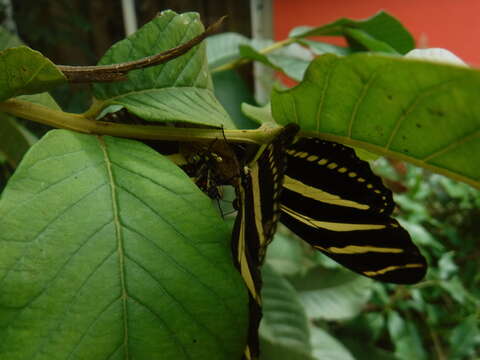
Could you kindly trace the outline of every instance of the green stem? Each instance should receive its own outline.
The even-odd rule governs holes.
[[[57,128],[62,128],[88,134],[107,135],[127,138],[157,140],[178,141],[206,141],[216,139],[225,139],[230,142],[261,144],[265,144],[270,142],[274,138],[281,127],[262,127],[256,130],[234,130],[212,129],[184,128],[175,128],[158,125],[140,125],[124,124],[93,120],[85,114],[78,114],[68,113],[56,110],[40,105],[16,99],[11,99],[0,103],[0,110],[9,114],[26,119]],[[94,106],[88,112],[90,116],[98,112],[98,106]]]
[[[241,58],[217,67],[211,70],[212,73],[214,73],[233,69],[253,61],[252,59]],[[281,48],[287,46],[296,41],[297,40],[293,38],[290,38],[279,41],[260,50],[258,52],[264,55],[268,54]]]

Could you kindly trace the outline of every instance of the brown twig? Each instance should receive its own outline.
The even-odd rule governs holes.
[[[164,63],[169,61],[184,54],[204,40],[205,38],[218,31],[218,30],[227,16],[223,16],[212,25],[208,27],[206,31],[185,43],[161,53],[150,56],[137,60],[117,64],[94,66],[79,66],[57,65],[58,69],[63,72],[69,82],[79,83],[88,82],[108,82],[126,80],[126,74],[130,71]]]

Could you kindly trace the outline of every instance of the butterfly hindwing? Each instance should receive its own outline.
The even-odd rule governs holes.
[[[339,144],[312,138],[302,138],[287,149],[288,167],[284,180],[284,188],[281,199],[282,223],[301,238],[339,263],[358,273],[381,281],[397,283],[415,283],[422,279],[426,270],[426,261],[411,240],[409,235],[391,215],[395,205],[390,191],[383,184],[380,178],[372,172],[368,163],[357,158],[353,149]]]

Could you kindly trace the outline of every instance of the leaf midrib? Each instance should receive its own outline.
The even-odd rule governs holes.
[[[115,231],[115,236],[117,243],[117,249],[119,269],[121,288],[121,297],[123,313],[124,337],[123,345],[125,350],[124,352],[126,360],[129,360],[128,341],[128,314],[127,307],[128,293],[126,285],[125,272],[125,259],[123,237],[122,228],[119,215],[118,206],[118,202],[116,186],[112,168],[112,162],[110,158],[106,144],[103,137],[98,136],[100,147],[103,153],[108,177],[108,183],[110,187],[111,193],[113,220]]]

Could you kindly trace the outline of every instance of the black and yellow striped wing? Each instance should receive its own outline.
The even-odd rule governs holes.
[[[424,277],[426,270],[426,261],[412,241],[409,235],[391,215],[395,205],[390,190],[386,189],[380,178],[373,174],[368,163],[359,159],[351,148],[335,143],[312,138],[302,138],[287,149],[288,167],[285,175],[281,203],[282,216],[280,221],[298,236],[342,265],[360,274],[380,281],[404,284],[416,283]]]
[[[256,359],[259,353],[258,334],[258,328],[261,317],[261,280],[260,269],[267,246],[273,237],[280,217],[280,199],[284,173],[286,169],[286,158],[285,153],[287,146],[291,144],[299,128],[292,124],[286,126],[271,143],[255,151],[252,158],[247,160],[243,167],[239,181],[236,187],[238,212],[236,219],[232,236],[232,249],[234,261],[242,276],[248,289],[250,298],[250,321],[248,333],[248,345],[245,352],[245,359]]]

